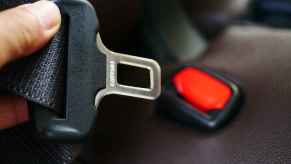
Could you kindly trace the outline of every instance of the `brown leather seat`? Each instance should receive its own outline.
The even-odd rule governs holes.
[[[291,159],[291,116],[290,107],[291,87],[290,83],[291,57],[290,51],[291,31],[251,26],[235,26],[229,28],[210,46],[209,50],[198,63],[226,73],[239,80],[245,95],[245,101],[240,112],[231,123],[222,130],[212,133],[201,132],[197,129],[182,126],[175,122],[159,116],[151,104],[147,102],[138,103],[127,98],[109,97],[103,102],[97,123],[96,132],[92,138],[93,143],[88,144],[87,151],[83,153],[83,159],[91,161],[90,163],[115,164],[127,163],[138,164],[164,164],[168,163],[175,164],[187,164],[200,163],[207,164],[218,163],[222,164],[233,163],[289,163]]]

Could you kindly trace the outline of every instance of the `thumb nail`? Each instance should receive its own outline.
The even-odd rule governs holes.
[[[40,23],[46,30],[50,30],[59,25],[61,20],[61,16],[60,11],[56,4],[50,1],[43,0],[30,4],[24,5],[33,15],[37,17]]]

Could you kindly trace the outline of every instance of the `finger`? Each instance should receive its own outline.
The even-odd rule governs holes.
[[[49,1],[39,1],[35,3],[23,5],[0,13],[0,68],[4,65],[13,60],[21,57],[26,56],[34,52],[46,44],[58,30],[60,26],[61,22],[61,17],[60,12],[58,8],[53,2]]]
[[[24,98],[16,97],[12,97],[8,96],[10,97],[0,97],[0,129],[4,129],[12,127],[18,124],[23,123],[29,120],[28,109],[27,103],[25,99]]]

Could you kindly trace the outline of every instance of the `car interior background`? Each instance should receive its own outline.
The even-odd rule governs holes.
[[[291,36],[290,28],[291,8],[291,1],[285,0],[207,0],[201,1],[183,0],[90,0],[95,8],[101,25],[101,35],[106,46],[110,49],[118,52],[156,59],[162,66],[163,84],[170,81],[169,77],[176,68],[186,65],[192,65],[209,68],[223,74],[237,82],[243,94],[238,112],[221,128],[211,131],[204,130],[198,127],[184,124],[165,115],[159,104],[159,100],[152,102],[117,96],[108,96],[102,102],[96,123],[90,139],[83,145],[73,145],[75,162],[82,164],[121,164],[125,163],[136,164],[180,164],[197,163],[210,164],[217,163],[221,164],[234,163],[290,163],[291,159],[291,115],[289,111],[290,106],[291,88],[290,82],[291,58],[290,50]],[[128,78],[128,70],[123,74]],[[0,142],[6,142],[1,138]]]

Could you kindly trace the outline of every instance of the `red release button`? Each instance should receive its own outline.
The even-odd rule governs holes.
[[[176,74],[173,78],[173,82],[179,94],[184,97],[184,99],[194,107],[199,109],[200,111],[205,112],[216,110],[223,110],[225,106],[231,97],[232,96],[232,92],[228,85],[219,80],[205,72],[195,68],[187,67],[181,71]]]

